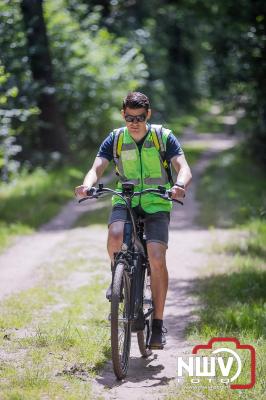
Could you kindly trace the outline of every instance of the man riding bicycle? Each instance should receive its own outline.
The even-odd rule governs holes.
[[[186,189],[192,178],[191,172],[179,143],[171,131],[157,125],[151,125],[147,122],[151,116],[150,102],[147,96],[138,92],[132,92],[127,95],[123,102],[121,113],[126,126],[115,130],[103,141],[91,169],[85,177],[83,184],[75,188],[76,195],[80,197],[87,197],[87,191],[93,187],[101,177],[110,161],[114,161],[118,178],[117,189],[121,190],[121,182],[128,181],[134,183],[136,192],[148,188],[157,188],[159,185],[171,190],[173,199],[184,198]],[[168,285],[168,273],[166,263],[166,252],[168,245],[168,231],[172,204],[152,194],[135,197],[132,204],[135,215],[140,215],[144,220],[147,248],[151,271],[151,287],[154,306],[154,315],[149,348],[155,349],[164,348],[165,340],[163,328],[163,314]],[[120,251],[122,243],[124,225],[128,218],[127,209],[118,197],[114,196],[112,200],[112,209],[108,224],[109,228],[107,246],[112,266],[114,259],[114,254]],[[177,179],[175,183],[172,182],[170,164],[174,168],[177,174]],[[106,298],[111,299],[111,284],[106,293]]]

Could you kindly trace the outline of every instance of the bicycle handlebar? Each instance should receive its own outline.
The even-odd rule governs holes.
[[[99,188],[92,187],[92,188],[87,191],[87,197],[83,198],[78,201],[80,203],[89,199],[98,198],[104,194],[107,193],[111,193],[120,197],[124,200],[125,200],[125,192],[123,191],[117,191],[109,188],[105,188],[102,184],[99,184]],[[135,192],[131,195],[132,198],[138,196],[149,193],[152,193],[164,199],[165,200],[172,201],[178,203],[182,205],[184,204],[181,200],[171,199],[172,193],[170,189],[166,189],[162,186],[158,186],[158,189],[151,188],[145,189],[141,191]]]

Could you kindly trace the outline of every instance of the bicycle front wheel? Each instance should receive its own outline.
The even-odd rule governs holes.
[[[120,261],[116,266],[113,281],[111,303],[111,339],[112,359],[114,372],[117,378],[121,380],[126,376],[128,368],[130,350],[131,340],[131,322],[129,321],[130,299],[130,278],[125,270],[126,264]]]

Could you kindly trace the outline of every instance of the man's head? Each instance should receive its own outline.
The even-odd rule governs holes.
[[[123,101],[123,107],[121,111],[123,117],[126,123],[127,129],[128,127],[129,132],[136,135],[141,134],[141,135],[146,132],[146,121],[150,118],[151,114],[150,104],[149,100],[147,96],[139,92],[132,92],[127,95]]]
[[[127,107],[133,109],[145,108],[145,109],[147,113],[150,108],[150,104],[149,100],[147,96],[139,92],[131,92],[124,98],[123,103],[123,110],[125,111]]]

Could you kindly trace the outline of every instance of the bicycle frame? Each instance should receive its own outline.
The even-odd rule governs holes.
[[[146,193],[152,193],[161,197],[167,200],[181,202],[171,198],[172,190],[167,190],[163,187],[145,189],[139,192],[134,192],[134,185],[129,182],[124,182],[122,185],[122,192],[107,188],[104,188],[102,184],[99,185],[99,189],[93,188],[87,191],[88,197],[81,199],[80,202],[90,198],[97,198],[105,193],[110,193],[114,194],[122,199],[126,206],[130,217],[124,224],[123,241],[120,251],[115,254],[115,270],[112,279],[111,314],[110,313],[111,327],[111,339],[112,357],[114,372],[118,379],[122,379],[126,376],[130,351],[131,333],[133,331],[137,332],[138,345],[142,356],[147,357],[152,353],[148,346],[151,330],[153,306],[149,289],[144,293],[145,280],[146,271],[150,272],[146,243],[144,235],[144,225],[140,218],[135,221],[132,208],[132,200],[134,196],[139,196]]]
[[[158,186],[158,189],[145,189],[140,192],[134,192],[134,184],[127,182],[122,182],[122,192],[117,191],[109,188],[104,188],[103,184],[99,184],[99,189],[92,188],[94,192],[88,191],[88,197],[78,200],[81,202],[90,198],[97,198],[105,193],[111,193],[121,198],[126,206],[130,216],[130,221],[125,222],[123,237],[123,242],[121,247],[121,251],[115,254],[115,265],[120,261],[123,261],[127,267],[126,270],[130,277],[132,286],[133,286],[130,311],[129,320],[134,321],[137,317],[138,312],[142,304],[142,295],[143,291],[145,267],[147,267],[148,260],[145,242],[142,237],[139,238],[135,221],[132,210],[132,200],[134,196],[138,196],[147,193],[153,193],[167,200],[173,201],[183,205],[182,201],[171,199],[171,190],[167,190],[162,186]]]
[[[124,184],[123,187],[122,194],[130,216],[130,221],[125,222],[123,236],[123,241],[120,252],[115,255],[115,265],[121,261],[125,262],[127,266],[126,271],[128,273],[131,283],[131,294],[129,314],[127,317],[129,321],[133,322],[138,318],[140,310],[142,310],[143,302],[143,294],[145,271],[148,265],[146,245],[145,239],[143,238],[144,230],[143,223],[139,217],[136,224],[132,211],[132,199],[134,195],[134,185],[130,184]]]

